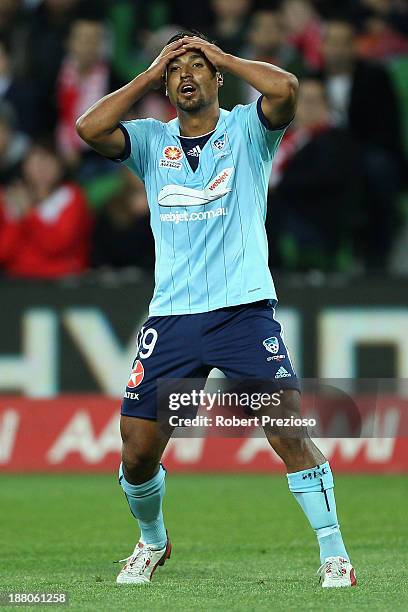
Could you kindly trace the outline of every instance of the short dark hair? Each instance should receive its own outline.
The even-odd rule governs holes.
[[[214,43],[214,41],[209,39],[205,34],[198,30],[193,28],[194,29],[188,29],[182,30],[178,32],[171,37],[166,44],[168,45],[181,39],[185,37],[191,37],[195,36],[201,38],[201,39],[211,43]]]

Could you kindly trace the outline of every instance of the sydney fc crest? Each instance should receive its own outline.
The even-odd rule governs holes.
[[[278,352],[279,348],[279,342],[277,338],[275,337],[272,337],[268,338],[263,341],[263,345],[266,349],[268,351],[272,353],[272,354],[276,354]]]
[[[223,149],[226,143],[226,133],[223,134],[223,135],[212,143],[213,148],[220,151]]]

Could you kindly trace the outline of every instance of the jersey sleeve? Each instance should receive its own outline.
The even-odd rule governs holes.
[[[154,135],[155,121],[151,119],[137,119],[139,120],[124,121],[119,124],[119,129],[121,129],[125,139],[125,148],[121,157],[114,160],[114,161],[123,163],[131,170],[143,181],[149,161],[149,153]]]
[[[271,128],[266,117],[263,113],[261,106],[262,96],[260,96],[257,101],[247,105],[240,105],[235,107],[236,117],[238,122],[248,138],[251,145],[257,149],[261,157],[265,161],[271,161],[274,157],[285,132],[291,121],[281,126]]]

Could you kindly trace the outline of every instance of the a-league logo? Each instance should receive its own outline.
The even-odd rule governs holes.
[[[279,349],[279,342],[277,338],[275,337],[271,337],[269,338],[268,338],[263,341],[263,345],[266,349],[268,351],[272,353],[273,354],[277,354]]]
[[[180,160],[183,156],[183,152],[181,148],[177,146],[171,146],[171,145],[164,148],[163,153],[164,156],[167,160],[176,161]]]
[[[142,363],[139,359],[135,363],[130,375],[129,382],[128,380],[127,387],[130,388],[134,388],[141,384],[143,380],[144,376],[144,368]]]

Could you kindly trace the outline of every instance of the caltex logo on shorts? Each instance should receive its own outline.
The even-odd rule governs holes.
[[[144,368],[142,362],[139,360],[137,360],[131,372],[129,380],[127,384],[128,389],[129,388],[134,388],[141,384],[142,381],[144,377]]]
[[[268,338],[263,341],[263,345],[266,349],[267,350],[273,354],[277,353],[279,349],[279,342],[277,338],[275,337],[272,337]]]

